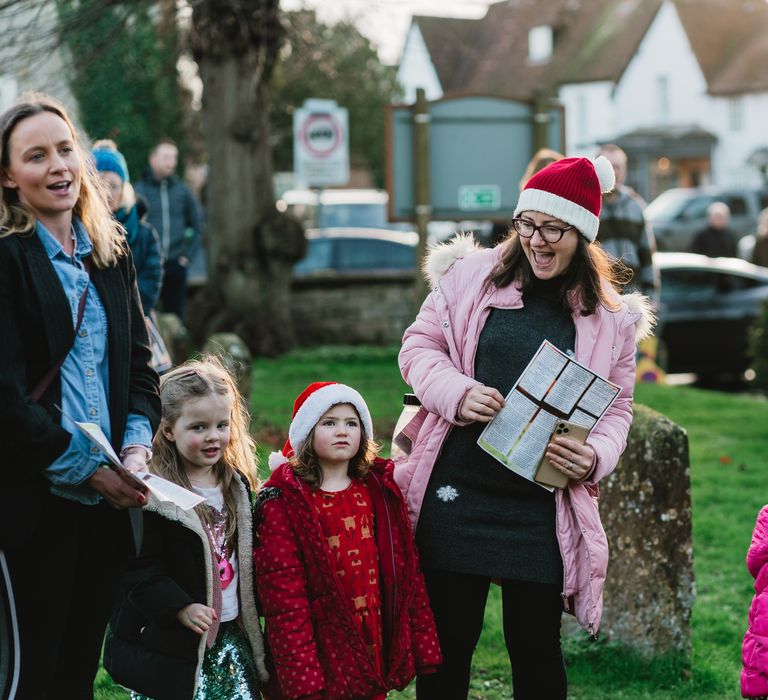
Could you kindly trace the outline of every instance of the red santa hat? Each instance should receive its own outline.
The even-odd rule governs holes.
[[[597,235],[603,193],[610,192],[615,184],[615,173],[609,161],[602,155],[593,160],[586,158],[567,158],[554,162],[530,178],[521,194],[514,212],[516,218],[522,211],[535,211],[550,215],[575,227],[590,242],[594,241]]]
[[[288,439],[280,452],[271,452],[268,462],[272,471],[292,457],[301,446],[320,419],[331,407],[340,404],[351,404],[358,413],[363,427],[368,438],[373,438],[372,420],[367,406],[361,395],[354,388],[335,382],[314,382],[305,388],[294,401],[293,417],[289,430]]]

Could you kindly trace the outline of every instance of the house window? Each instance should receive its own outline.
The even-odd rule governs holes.
[[[665,75],[661,75],[657,77],[657,97],[658,119],[659,123],[665,123],[669,122],[670,112],[669,78]]]
[[[729,111],[729,127],[731,131],[741,131],[743,128],[743,102],[740,96],[728,99]]]
[[[534,63],[542,63],[548,61],[552,54],[553,50],[553,31],[551,26],[538,26],[530,29],[528,39],[529,54],[528,55],[529,62]]]

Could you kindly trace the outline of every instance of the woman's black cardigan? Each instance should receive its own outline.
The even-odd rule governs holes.
[[[37,233],[0,237],[0,443],[4,447],[0,462],[0,547],[21,544],[32,528],[49,485],[43,471],[64,452],[69,445],[70,434],[60,426],[61,416],[55,405],[61,405],[61,383],[58,374],[37,404],[27,397],[37,383],[72,346],[74,335],[71,311],[58,277]],[[100,269],[92,264],[91,279],[99,294],[108,322],[109,402],[112,443],[117,452],[121,449],[128,413],[145,414],[154,431],[159,421],[160,407],[157,376],[150,364],[151,355],[130,252],[125,244],[125,253],[110,267]]]

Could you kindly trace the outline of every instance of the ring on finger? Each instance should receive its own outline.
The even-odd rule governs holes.
[[[573,461],[569,461],[566,466],[567,469],[571,471],[573,471],[575,468],[575,464]]]

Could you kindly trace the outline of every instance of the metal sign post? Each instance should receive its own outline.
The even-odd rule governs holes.
[[[417,261],[423,260],[426,250],[429,223],[432,211],[431,200],[429,167],[430,159],[429,147],[430,127],[430,117],[424,89],[418,88],[416,94],[416,100],[413,109],[414,206],[416,228],[419,236],[417,248]],[[414,288],[416,308],[417,313],[428,292],[426,283],[422,275],[416,274]]]

